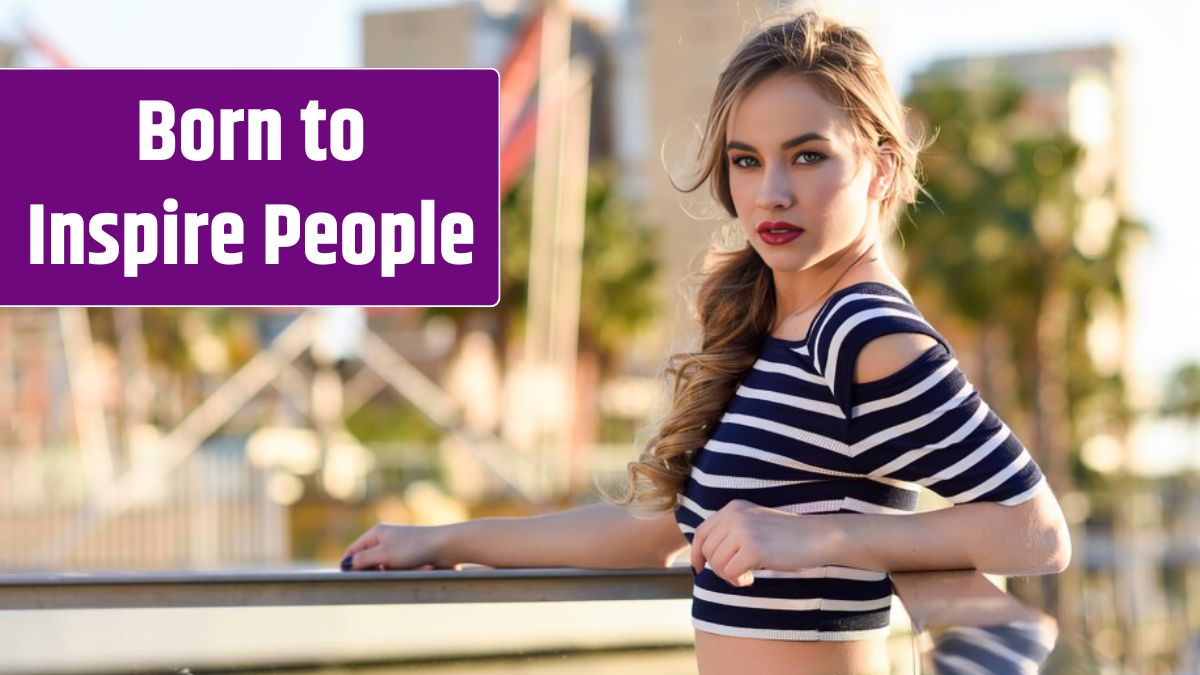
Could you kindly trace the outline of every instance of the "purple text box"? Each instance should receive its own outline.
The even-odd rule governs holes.
[[[499,211],[498,76],[495,70],[0,70],[0,148],[0,305],[365,306],[494,306],[499,300]],[[362,153],[354,160],[309,158],[300,112],[314,99],[326,113],[315,141],[329,150],[331,115],[344,107],[362,114]],[[349,213],[365,213],[373,220],[374,258],[365,263],[364,225],[358,227],[351,254],[343,256],[342,226],[334,227],[338,241],[316,250],[335,253],[335,264],[315,264],[306,254],[305,219],[315,212],[329,213],[340,224]],[[230,124],[233,159],[221,159],[221,110],[276,110],[279,114],[279,160],[249,159],[248,123]],[[235,213],[243,221],[243,243],[225,247],[242,255],[240,264],[220,264],[210,253],[213,225],[196,227],[196,264],[185,264],[185,213],[207,213],[210,219],[223,212]],[[175,155],[165,160],[139,159],[139,101],[166,100],[174,110]],[[208,110],[214,120],[212,157],[198,162],[183,156],[183,114],[191,108]],[[51,264],[51,213],[76,213],[83,221],[84,260],[71,265],[70,237],[64,238],[63,264]],[[149,213],[156,218],[156,258],[129,275],[125,261],[135,246],[148,248],[145,236],[125,245],[126,213]],[[290,205],[299,213],[296,244],[278,246],[278,264],[267,264],[268,204]],[[405,247],[404,223],[392,225],[396,246],[414,254],[412,260],[391,266],[395,277],[384,275],[383,214],[411,214],[413,240]],[[119,245],[118,259],[103,265],[105,241],[90,234],[91,218],[99,213],[115,213],[117,222],[101,228]],[[167,265],[164,200],[175,199],[177,262]],[[42,264],[31,264],[31,205],[42,205]],[[456,239],[451,256],[442,257],[443,238]],[[342,147],[347,145],[353,123],[342,121]],[[442,221],[453,212],[470,218],[469,234],[461,216]],[[193,120],[193,142],[202,136]]]

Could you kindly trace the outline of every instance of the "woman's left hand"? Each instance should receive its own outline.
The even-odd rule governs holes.
[[[829,520],[817,515],[799,515],[757,505],[749,501],[737,499],[731,501],[697,527],[692,540],[691,565],[694,571],[702,571],[706,563],[720,577],[733,586],[747,586],[753,583],[753,571],[757,569],[796,570],[828,564],[836,533]]]

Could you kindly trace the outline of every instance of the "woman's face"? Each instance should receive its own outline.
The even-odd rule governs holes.
[[[779,273],[805,270],[835,261],[835,255],[871,234],[867,227],[873,227],[883,180],[875,180],[876,172],[872,164],[858,159],[852,144],[854,137],[847,114],[830,102],[801,75],[777,73],[756,84],[733,108],[727,133],[726,157],[729,167],[729,185],[737,216],[751,244],[771,269]]]

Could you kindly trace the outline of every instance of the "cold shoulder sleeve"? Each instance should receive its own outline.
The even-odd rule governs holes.
[[[957,503],[989,501],[1013,506],[1032,497],[1045,480],[1040,468],[1017,437],[989,407],[962,372],[951,346],[899,292],[863,292],[848,294],[828,313],[814,340],[814,360],[845,417],[847,450],[866,475],[918,483]],[[939,343],[894,374],[872,383],[853,383],[855,361],[862,348],[872,340],[891,333],[919,333],[931,336]]]

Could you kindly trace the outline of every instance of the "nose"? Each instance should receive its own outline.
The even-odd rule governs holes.
[[[756,207],[765,210],[785,209],[791,206],[793,201],[793,196],[788,174],[785,169],[769,167],[762,172],[762,180],[756,198]]]

